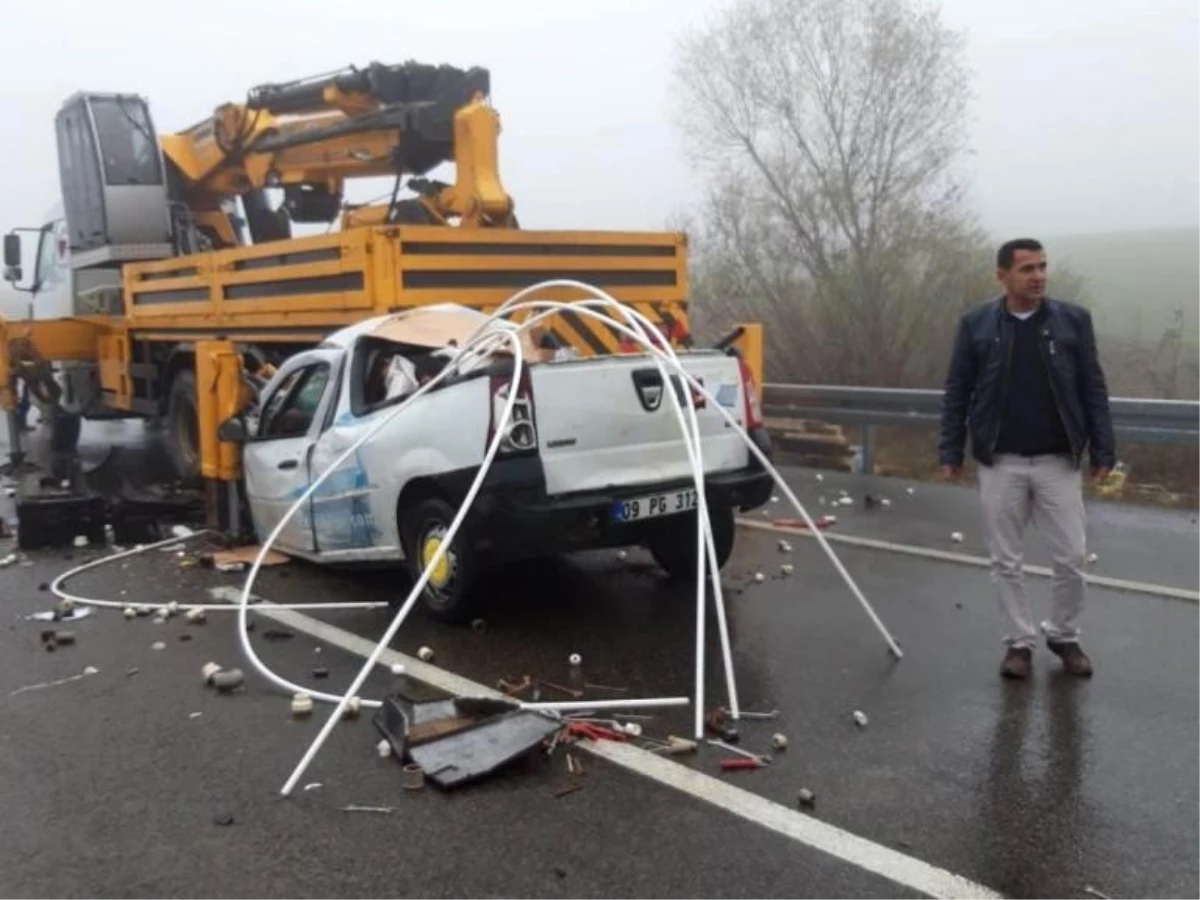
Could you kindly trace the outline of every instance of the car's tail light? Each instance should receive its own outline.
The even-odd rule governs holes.
[[[744,396],[746,415],[746,430],[750,430],[763,427],[764,419],[756,385],[750,369],[743,358],[738,357],[738,362]]]
[[[497,453],[507,455],[537,453],[537,435],[531,379],[527,368],[522,374],[512,411]],[[492,375],[489,386],[491,402],[490,419],[486,448],[490,446],[495,437],[497,423],[501,422],[512,388],[511,377],[503,375]]]

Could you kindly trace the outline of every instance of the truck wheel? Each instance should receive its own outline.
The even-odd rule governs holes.
[[[190,484],[198,481],[200,477],[198,413],[196,407],[196,379],[193,370],[187,369],[177,373],[170,386],[166,422],[166,441],[167,451],[177,475],[183,481]]]
[[[470,550],[457,535],[442,560],[434,570],[421,595],[421,601],[433,617],[455,624],[462,624],[470,620],[474,611],[469,593],[473,576],[474,564]],[[401,525],[407,566],[415,584],[440,546],[455,516],[455,510],[441,498],[431,498],[421,503],[413,510],[403,515]]]
[[[661,523],[660,530],[649,542],[647,546],[657,563],[673,578],[684,580],[694,580],[696,569],[696,540],[697,514],[672,516]],[[713,534],[713,540],[718,570],[724,566],[732,554],[736,528],[733,508],[725,504],[710,503],[708,511]]]
[[[61,454],[72,454],[76,451],[80,437],[82,420],[80,416],[68,413],[56,406],[52,408],[50,416],[50,434],[49,445],[52,453]]]

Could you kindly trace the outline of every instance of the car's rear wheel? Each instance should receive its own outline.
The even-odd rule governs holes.
[[[434,569],[419,599],[431,615],[444,621],[461,624],[472,619],[474,607],[470,593],[474,571],[474,561],[469,547],[457,534]],[[421,502],[413,511],[402,514],[401,525],[407,566],[415,584],[444,542],[455,515],[454,509],[441,498],[431,498]]]
[[[655,560],[671,577],[683,580],[694,580],[696,572],[696,533],[698,512],[666,518],[662,521],[657,532],[646,544]],[[718,570],[724,566],[732,554],[736,528],[733,508],[727,504],[709,502],[708,509]]]

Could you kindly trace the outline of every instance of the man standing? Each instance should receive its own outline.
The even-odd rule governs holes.
[[[1053,597],[1050,616],[1041,626],[1049,649],[1061,658],[1066,672],[1088,678],[1093,665],[1080,646],[1077,622],[1084,606],[1085,517],[1080,466],[1084,451],[1088,450],[1094,479],[1103,480],[1115,463],[1115,448],[1106,383],[1099,361],[1090,313],[1079,306],[1045,296],[1047,265],[1043,246],[1034,239],[1016,239],[1001,245],[996,260],[1004,295],[965,314],[960,323],[944,388],[939,453],[944,477],[960,478],[967,433],[978,468],[985,533],[1008,630],[1001,674],[1010,678],[1027,678],[1037,635],[1023,579],[1024,532],[1033,517],[1049,543],[1053,561]]]

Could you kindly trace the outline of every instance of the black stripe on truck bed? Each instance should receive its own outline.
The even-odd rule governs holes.
[[[284,296],[303,295],[363,290],[363,272],[350,272],[335,275],[230,285],[224,287],[224,299],[229,300],[257,299]]]

